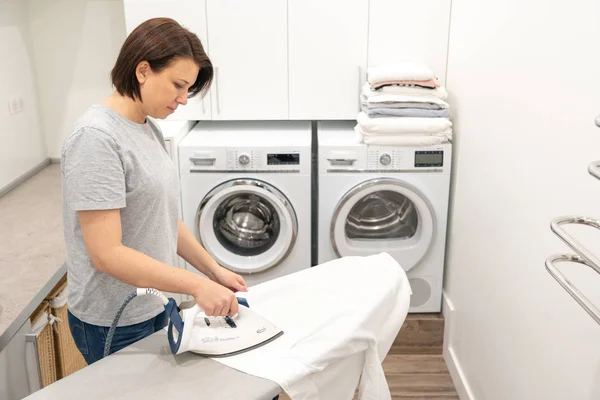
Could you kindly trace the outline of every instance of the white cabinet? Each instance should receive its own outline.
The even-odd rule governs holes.
[[[38,364],[34,352],[30,351],[34,343],[28,343],[26,337],[32,333],[31,325],[28,319],[7,344],[1,343],[0,345],[4,346],[0,351],[0,399],[7,400],[18,400],[28,396],[35,391],[41,389],[41,379],[37,368]]]
[[[124,0],[127,32],[143,21],[153,17],[162,16],[173,18],[199,36],[216,69],[213,83],[206,97],[190,99],[187,106],[181,106],[167,120],[325,120],[329,119],[353,120],[359,110],[359,94],[369,66],[394,61],[415,61],[424,63],[434,71],[441,84],[445,85],[451,0],[267,0]]]
[[[360,87],[364,80],[367,63],[367,44],[369,0],[354,0],[350,2],[342,0],[288,0],[289,38],[289,119],[355,119],[359,109],[359,99]]]
[[[211,88],[212,112],[212,120],[259,120],[288,119],[287,2],[283,0],[207,0],[208,39],[211,59],[215,68],[215,80]]]
[[[131,33],[139,24],[149,19],[157,17],[163,17],[172,18],[198,36],[201,41],[205,51],[209,53],[207,36],[206,9],[205,0],[124,0],[124,5],[126,28],[127,34]],[[211,107],[210,98],[208,95],[203,98],[199,95],[188,100],[188,104],[184,106],[179,106],[176,112],[170,115],[166,120],[204,120],[211,119]]]
[[[444,86],[445,82],[451,0],[370,0],[369,22],[368,59],[369,66],[392,61],[412,61],[421,62],[430,67]]]

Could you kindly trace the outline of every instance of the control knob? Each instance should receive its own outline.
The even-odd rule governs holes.
[[[239,155],[238,160],[239,164],[242,165],[248,165],[250,162],[250,157],[248,154],[244,153],[244,154]]]
[[[390,165],[391,161],[392,161],[391,156],[387,153],[385,153],[381,155],[379,160],[382,165],[386,166]]]

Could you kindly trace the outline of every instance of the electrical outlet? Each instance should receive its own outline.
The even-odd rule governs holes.
[[[24,105],[24,101],[22,96],[13,96],[15,97],[11,97],[8,101],[9,113],[10,115],[14,115],[22,111],[23,111]]]

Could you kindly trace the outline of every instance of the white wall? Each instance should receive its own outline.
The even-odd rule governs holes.
[[[37,101],[37,94],[33,69],[31,51],[31,38],[28,27],[27,10],[24,3],[18,0],[0,1],[0,190],[42,162],[46,159],[46,151],[40,124]],[[14,115],[9,115],[8,100],[15,96],[21,96],[23,100],[23,111]]]
[[[562,2],[506,0],[493,2],[474,0],[453,0],[447,84],[455,114],[456,132],[456,158],[445,292],[455,311],[448,315],[447,359],[453,368],[459,366],[473,400],[600,399],[600,328],[545,271],[544,262],[548,255],[570,251],[549,229],[550,220],[560,215],[577,214],[600,217],[600,182],[587,174],[587,163],[600,158],[600,131],[593,122],[600,109],[600,3],[596,0]],[[572,263],[560,267],[596,304],[600,305],[600,276]],[[584,229],[571,230],[588,245],[595,243],[595,252],[600,256],[599,233]]]
[[[111,92],[110,73],[122,44],[126,37],[123,5],[121,0],[27,0],[33,41],[33,48],[38,82],[43,124],[46,137],[48,156],[54,159],[60,158],[61,147],[64,139],[79,116],[92,104],[101,100]]]

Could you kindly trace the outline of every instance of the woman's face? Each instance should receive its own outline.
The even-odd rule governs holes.
[[[159,72],[154,72],[146,61],[139,64],[136,72],[140,86],[140,90],[142,99],[142,108],[145,114],[154,118],[163,119],[169,116],[181,104],[185,105],[187,102],[188,91],[190,87],[195,81],[198,75],[199,69],[198,65],[191,59],[187,58],[176,58],[165,68]]]

